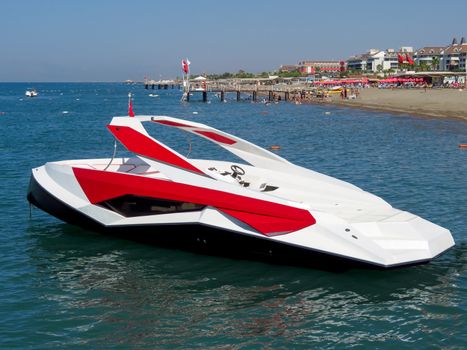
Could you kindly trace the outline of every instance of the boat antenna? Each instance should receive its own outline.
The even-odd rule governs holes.
[[[106,171],[113,161],[115,157],[117,148],[117,142],[118,141],[114,140],[114,149],[112,157],[110,161],[107,165],[103,170],[104,171]]]

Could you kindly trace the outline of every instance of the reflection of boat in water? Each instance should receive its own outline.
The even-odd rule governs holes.
[[[163,116],[138,116],[134,117],[114,117],[107,128],[134,156],[130,158],[86,159],[51,162],[33,169],[27,198],[32,204],[69,223],[122,237],[219,255],[250,257],[290,264],[298,264],[330,269],[347,269],[351,267],[387,268],[428,262],[455,244],[448,230],[410,213],[396,209],[382,199],[351,184],[298,166],[275,154],[242,139],[200,123]],[[142,123],[151,123],[176,128],[212,142],[242,159],[246,164],[215,160],[187,158],[150,136]]]
[[[25,96],[28,97],[34,97],[38,96],[38,92],[34,89],[28,89],[27,91],[26,89]]]

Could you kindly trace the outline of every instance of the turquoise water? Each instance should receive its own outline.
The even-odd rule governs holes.
[[[467,151],[457,148],[459,143],[467,143],[467,122],[421,118],[322,106],[280,104],[268,106],[234,101],[235,95],[228,96],[228,103],[221,103],[212,95],[210,104],[195,101],[189,104],[179,104],[180,92],[173,90],[145,90],[141,87],[116,84],[33,84],[41,94],[35,99],[22,98],[28,84],[0,84],[1,161],[0,296],[0,348],[10,349],[97,348],[128,349],[253,349],[370,348],[387,349],[464,348],[467,342],[467,287],[466,274],[467,252]],[[139,114],[163,114],[199,121],[232,133],[262,146],[281,145],[279,155],[299,164],[353,183],[384,198],[396,207],[413,212],[450,229],[456,241],[455,247],[427,265],[391,271],[352,271],[338,274],[294,267],[270,265],[252,261],[232,260],[158,248],[98,235],[63,223],[35,208],[30,211],[26,198],[30,169],[51,160],[110,157],[113,150],[113,140],[105,126],[112,116],[126,114],[128,90],[134,92],[134,111]],[[159,137],[186,153],[188,148],[185,136],[176,139],[167,128],[156,129]],[[212,157],[221,157],[215,150],[208,150]],[[148,97],[154,92],[160,97]]]

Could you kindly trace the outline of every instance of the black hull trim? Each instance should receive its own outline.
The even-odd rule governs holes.
[[[257,260],[269,263],[307,267],[329,271],[340,272],[355,268],[368,269],[388,269],[383,266],[374,265],[331,254],[276,242],[199,224],[167,225],[160,225],[120,226],[106,227],[64,203],[46,191],[32,176],[29,187],[27,198],[29,202],[35,206],[67,223],[104,234],[143,243],[162,247],[179,249],[203,254],[234,258]],[[425,263],[428,261],[421,261],[412,265]]]

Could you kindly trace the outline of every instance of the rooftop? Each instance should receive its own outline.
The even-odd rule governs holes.
[[[448,54],[467,53],[467,43],[462,43],[464,44],[455,44],[450,46],[445,49],[444,53],[447,54]]]

